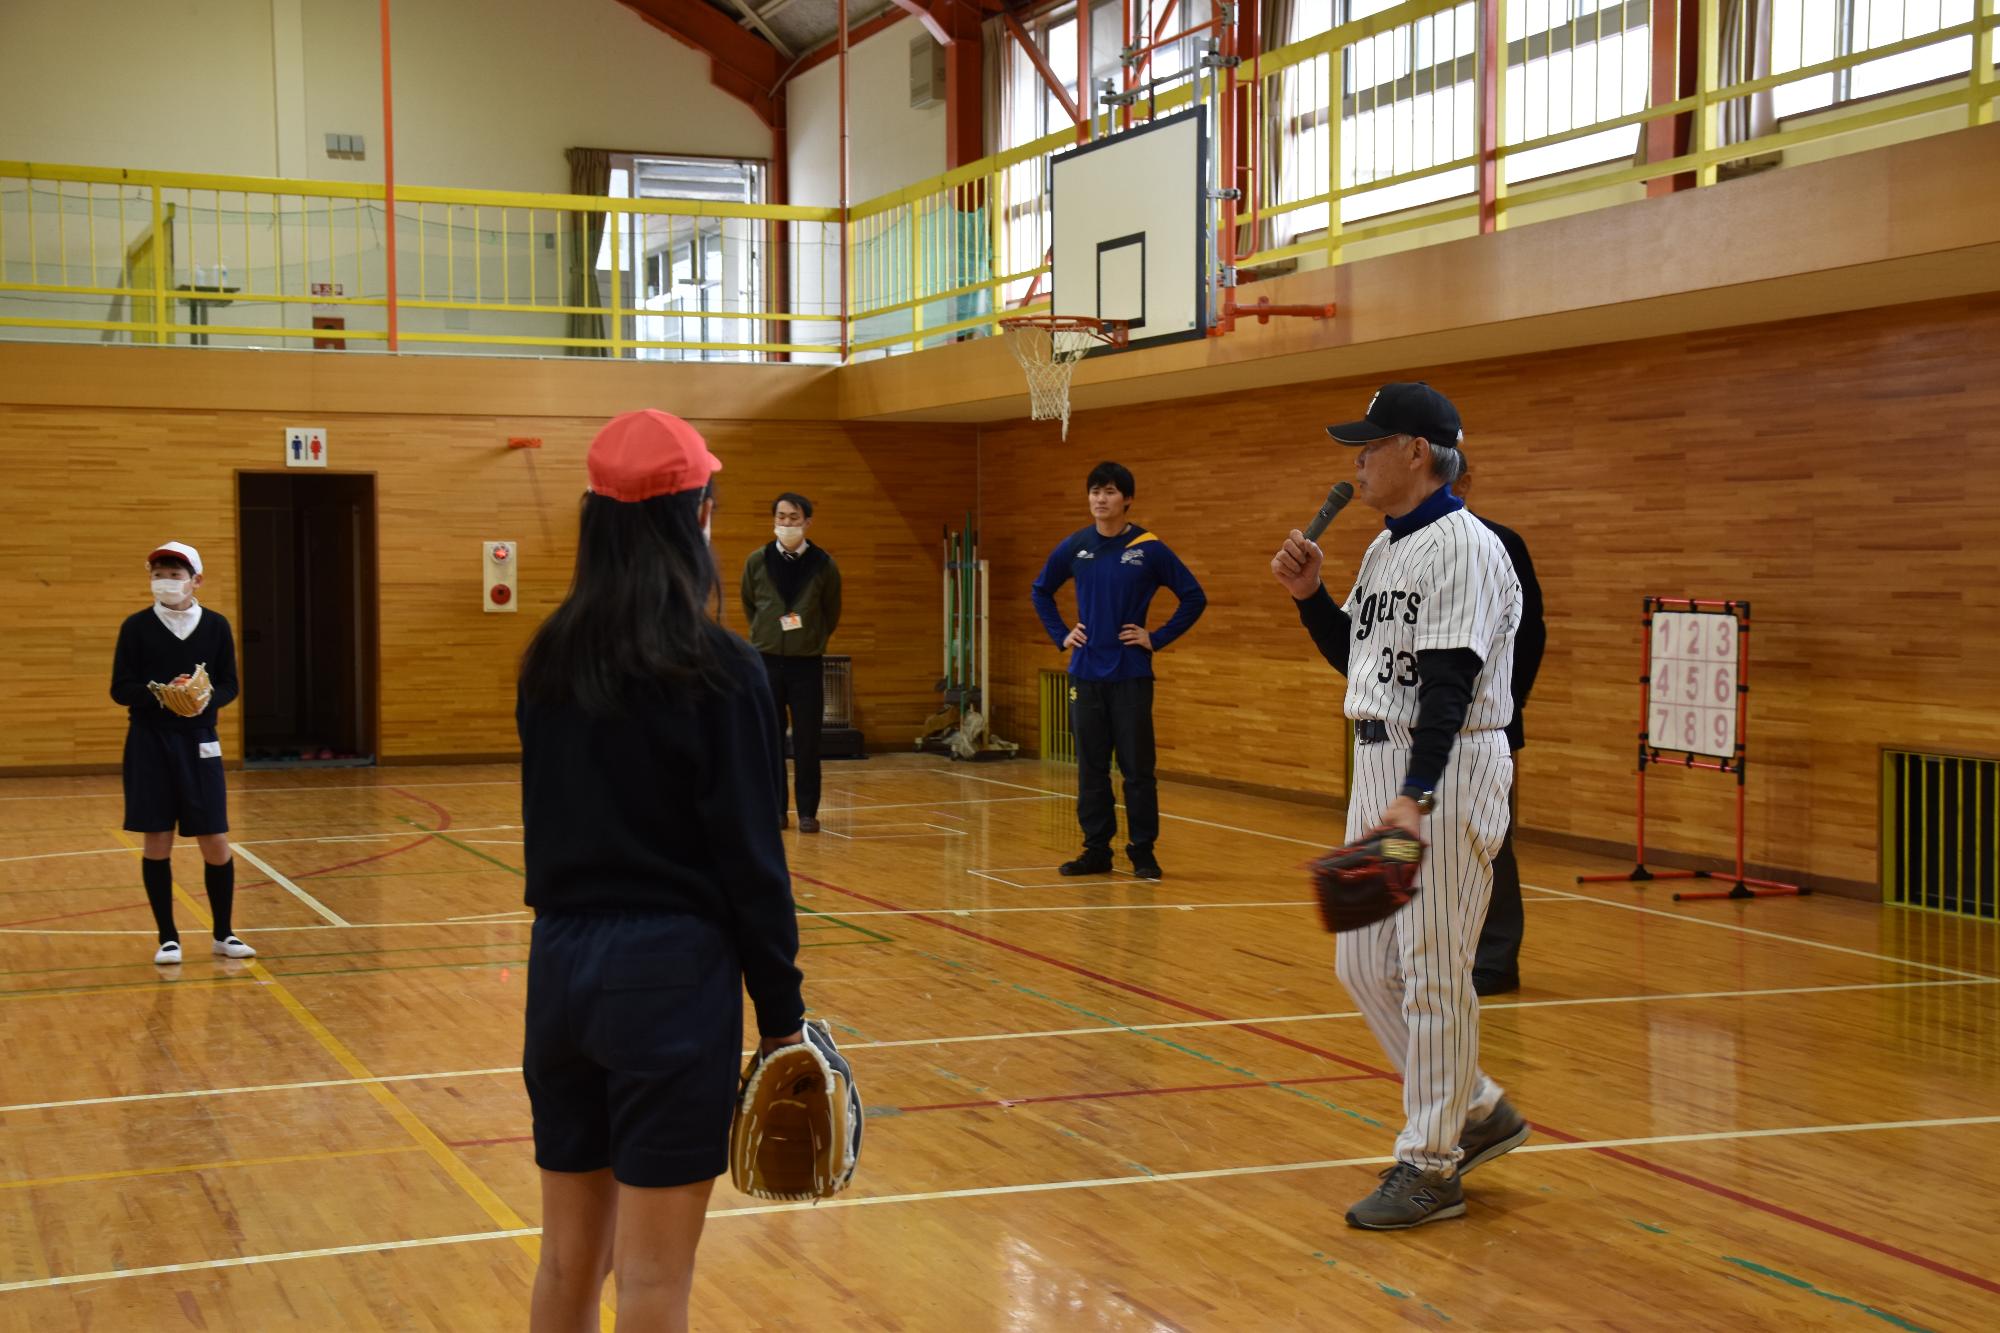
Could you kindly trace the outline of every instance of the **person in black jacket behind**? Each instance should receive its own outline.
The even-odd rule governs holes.
[[[741,989],[747,983],[765,1051],[801,1040],[803,1012],[794,903],[778,823],[783,758],[776,714],[758,654],[710,618],[721,586],[706,538],[718,461],[691,425],[660,411],[615,417],[591,444],[573,582],[567,598],[535,635],[523,660],[516,705],[521,745],[527,905],[534,910],[523,1063],[542,1184],[544,1234],[530,1322],[536,1333],[599,1326],[594,1312],[606,1274],[616,1268],[620,1327],[686,1329],[695,1255],[714,1178],[725,1171],[742,1032]]]
[[[1524,934],[1524,917],[1519,869],[1514,846],[1514,827],[1518,817],[1517,795],[1519,766],[1517,760],[1509,790],[1509,823],[1502,846],[1494,862],[1494,884],[1488,911],[1475,952],[1473,980],[1476,993],[1484,997],[1519,990],[1519,956]],[[1515,639],[1511,683],[1513,713],[1505,732],[1511,750],[1516,756],[1524,744],[1523,714],[1540,667],[1547,640],[1543,597],[1526,544],[1516,532],[1482,515],[1475,516],[1502,541],[1522,588],[1522,620]],[[1462,499],[1469,492],[1471,471],[1469,464],[1454,488]]]
[[[155,964],[180,965],[183,955],[174,918],[171,854],[175,830],[196,840],[204,859],[204,883],[212,914],[212,953],[226,958],[252,958],[256,951],[232,933],[234,863],[229,841],[222,753],[216,727],[218,713],[239,695],[233,633],[225,617],[202,606],[195,596],[205,577],[199,551],[183,542],[168,542],[147,556],[153,605],[128,617],[121,625],[114,656],[110,697],[128,709],[130,721],[123,755],[124,829],[143,836],[141,875],[159,935]],[[212,693],[198,715],[185,718],[168,709],[148,688],[149,683],[178,683],[205,666]]]

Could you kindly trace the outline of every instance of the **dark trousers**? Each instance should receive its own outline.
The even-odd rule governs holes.
[[[1513,977],[1518,975],[1519,956],[1524,933],[1524,917],[1520,878],[1514,844],[1514,827],[1518,819],[1518,762],[1509,792],[1509,823],[1501,848],[1494,861],[1491,899],[1475,953],[1474,973]]]
[[[1129,847],[1149,852],[1158,837],[1159,822],[1152,709],[1154,682],[1151,678],[1103,682],[1072,680],[1071,718],[1078,766],[1078,817],[1086,850],[1108,851],[1116,833],[1116,815],[1109,770],[1114,753],[1123,782]]]
[[[777,706],[781,727],[789,721],[795,772],[797,814],[802,818],[817,818],[821,789],[820,749],[825,702],[823,657],[785,657],[763,654],[768,683]],[[780,769],[778,798],[781,811],[788,806],[783,774]]]

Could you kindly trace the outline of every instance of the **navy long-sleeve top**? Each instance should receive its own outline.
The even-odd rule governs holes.
[[[784,762],[777,716],[761,660],[745,641],[715,626],[726,679],[721,687],[649,685],[635,687],[626,708],[615,716],[595,717],[573,703],[551,706],[517,695],[517,724],[521,741],[526,904],[537,912],[645,912],[695,915],[719,924],[732,936],[762,1036],[785,1036],[798,1030],[803,1017],[796,918],[787,863],[779,833]]]
[[[1205,609],[1206,597],[1198,581],[1167,545],[1150,532],[1131,524],[1116,536],[1104,537],[1093,523],[1057,543],[1030,591],[1036,612],[1059,648],[1071,630],[1062,618],[1054,595],[1066,581],[1076,581],[1077,621],[1085,627],[1087,643],[1072,652],[1068,673],[1082,681],[1113,681],[1153,677],[1152,654],[1168,646],[1193,626]],[[1179,600],[1177,609],[1161,628],[1151,631],[1152,652],[1120,642],[1119,633],[1125,624],[1143,625],[1154,595],[1163,586]]]
[[[232,629],[224,616],[205,607],[189,638],[182,640],[166,627],[152,606],[129,616],[121,625],[115,649],[110,694],[113,701],[128,708],[132,723],[189,734],[215,729],[218,711],[238,697],[239,683]],[[170,683],[180,675],[191,675],[199,665],[206,667],[212,694],[206,709],[194,717],[184,718],[163,707],[147,688],[149,683]]]

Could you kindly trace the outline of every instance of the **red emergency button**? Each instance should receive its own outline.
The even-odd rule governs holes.
[[[491,588],[490,597],[495,605],[505,605],[510,601],[512,596],[511,590],[506,584],[496,584]]]

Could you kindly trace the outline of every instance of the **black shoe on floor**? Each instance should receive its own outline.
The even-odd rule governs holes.
[[[790,819],[788,813],[781,813],[779,826],[782,831],[790,828]]]
[[[1127,850],[1136,877],[1149,880],[1160,880],[1163,876],[1162,868],[1150,848],[1144,849],[1134,847]]]
[[[1476,994],[1482,997],[1514,992],[1520,990],[1520,982],[1518,974],[1476,970],[1473,975],[1473,981]]]
[[[1114,866],[1109,850],[1087,849],[1080,856],[1061,865],[1058,872],[1065,877],[1074,877],[1109,873]]]
[[[804,834],[815,834],[820,832],[820,824],[816,817],[810,816],[801,816],[799,823],[799,831]]]

